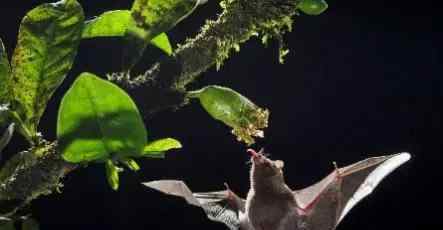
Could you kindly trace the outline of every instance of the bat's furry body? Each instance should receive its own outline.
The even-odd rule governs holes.
[[[383,178],[410,158],[409,153],[404,153],[388,156],[369,158],[349,166],[336,169],[321,181],[311,186],[301,190],[293,191],[285,183],[283,173],[283,162],[270,160],[262,154],[250,151],[252,155],[251,159],[252,163],[250,174],[250,188],[246,200],[240,198],[228,188],[223,191],[203,193],[192,193],[182,181],[165,180],[143,183],[147,186],[165,193],[182,197],[189,203],[202,208],[211,220],[224,223],[232,230],[333,230],[354,205],[369,194]]]

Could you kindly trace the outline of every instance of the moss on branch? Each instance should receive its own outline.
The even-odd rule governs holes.
[[[215,65],[218,70],[233,50],[239,51],[240,45],[255,36],[260,37],[265,44],[269,38],[274,38],[282,42],[282,35],[286,32],[291,30],[291,26],[294,17],[297,13],[296,7],[300,0],[222,0],[221,4],[223,11],[215,21],[208,20],[201,30],[194,38],[186,40],[175,52],[173,56],[165,58],[155,64],[142,75],[132,78],[129,73],[119,74],[112,74],[107,76],[112,80],[126,86],[132,95],[139,98],[143,102],[144,112],[148,115],[165,108],[177,108],[186,102],[186,86],[197,78],[203,72]],[[19,208],[41,195],[49,194],[59,186],[60,179],[75,166],[63,161],[57,152],[55,143],[42,142],[41,144],[26,151],[20,152],[13,157],[4,165],[0,174],[0,216],[11,215]],[[281,44],[281,55],[286,53]]]
[[[107,75],[110,79],[129,88],[134,97],[143,97],[137,101],[141,101],[146,113],[150,114],[165,108],[176,108],[186,103],[185,93],[187,85],[192,82],[205,71],[215,65],[219,70],[232,51],[240,51],[240,45],[253,37],[260,37],[264,43],[273,38],[279,40],[281,58],[288,52],[284,48],[282,35],[291,29],[294,17],[297,13],[297,5],[300,0],[223,0],[220,4],[224,10],[215,21],[209,19],[199,32],[194,38],[186,40],[183,45],[179,46],[172,57],[167,57],[156,63],[142,75],[131,77],[129,73]],[[156,100],[145,100],[148,98],[156,98]]]
[[[0,174],[0,216],[8,216],[14,214],[17,209],[22,207],[41,195],[45,195],[49,194],[60,186],[60,180],[68,171],[73,169],[75,165],[65,162],[56,151],[56,143],[51,143],[43,140],[39,145],[16,154],[3,165]]]

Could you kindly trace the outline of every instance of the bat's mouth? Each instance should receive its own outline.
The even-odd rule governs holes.
[[[258,152],[254,151],[256,150],[251,149],[247,149],[247,154],[248,152],[251,156],[251,161],[256,164],[262,164],[266,162],[263,155],[263,149],[262,149]]]
[[[252,158],[258,158],[260,154],[261,153],[257,153],[254,149],[247,149],[247,153],[249,153],[250,154]]]

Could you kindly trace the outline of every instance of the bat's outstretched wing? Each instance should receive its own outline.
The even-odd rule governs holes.
[[[308,229],[313,230],[330,230],[334,229],[351,209],[355,205],[361,200],[372,192],[382,179],[398,167],[410,159],[410,153],[402,153],[394,155],[370,158],[342,168],[337,169],[322,180],[316,184],[302,190],[294,191],[294,195],[298,205],[298,213],[305,218]]]
[[[226,224],[231,230],[236,230],[240,229],[240,220],[239,215],[244,212],[245,201],[237,196],[236,194],[229,190],[201,193],[192,193],[183,181],[170,180],[161,180],[157,181],[142,183],[146,186],[164,193],[184,198],[189,204],[203,208],[209,219]]]

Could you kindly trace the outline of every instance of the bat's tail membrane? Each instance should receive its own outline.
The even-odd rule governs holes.
[[[371,193],[382,180],[393,171],[400,166],[406,162],[411,158],[410,154],[406,152],[388,156],[370,158],[347,167],[340,169],[340,172],[344,174],[345,177],[344,182],[344,186],[346,183],[346,176],[349,175],[348,178],[353,176],[349,174],[352,174],[362,170],[365,171],[367,170],[368,174],[356,190],[353,191],[353,195],[348,199],[343,208],[337,222],[337,225],[356,204]],[[346,190],[345,188],[342,189]]]

